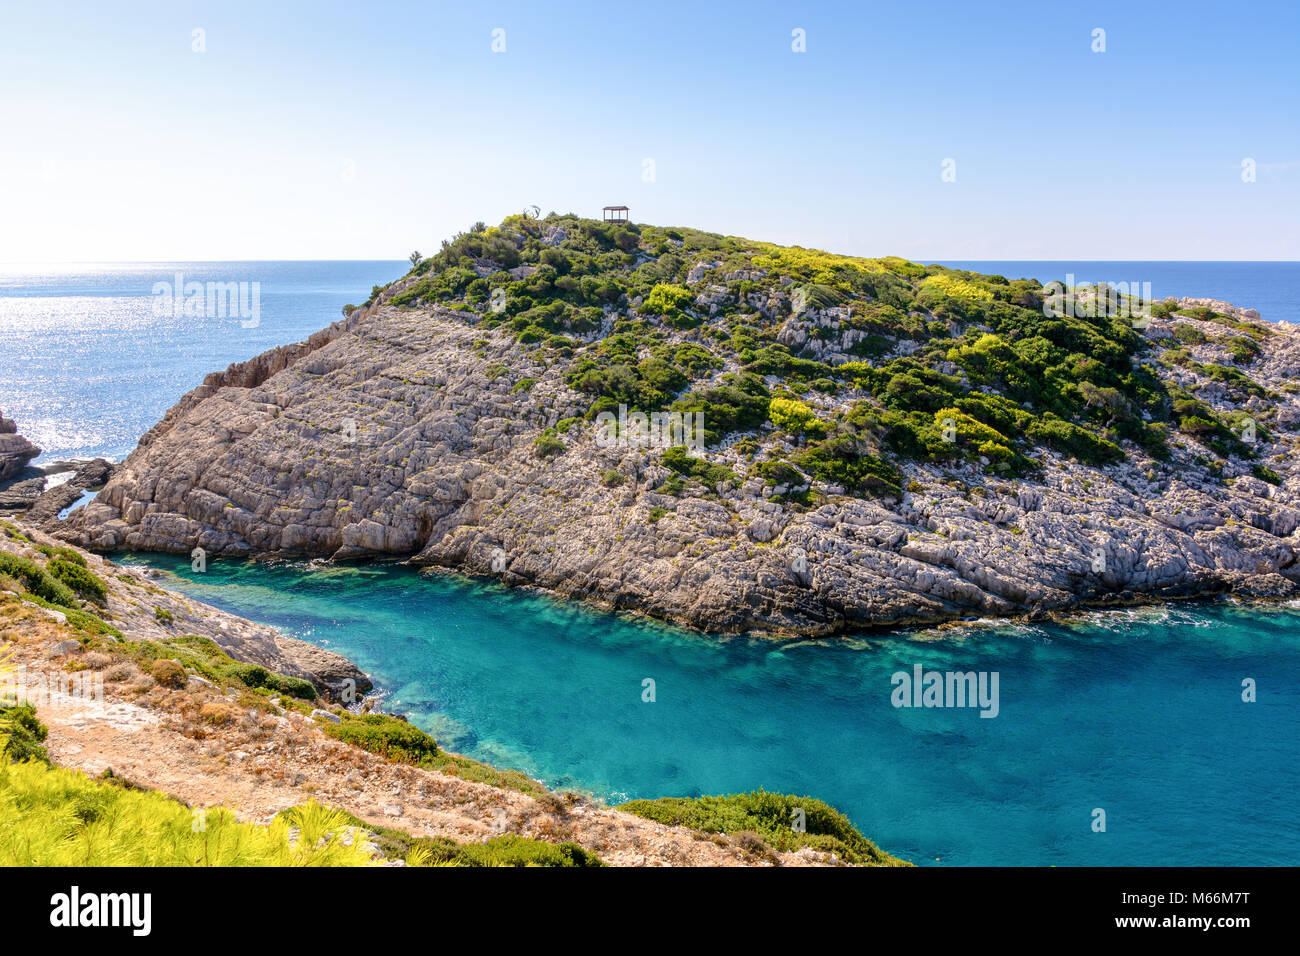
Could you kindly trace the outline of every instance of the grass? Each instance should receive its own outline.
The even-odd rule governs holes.
[[[31,707],[0,701],[0,866],[371,866],[371,855],[357,838],[344,842],[352,822],[343,815],[313,803],[298,808],[267,826],[237,822],[234,812],[224,807],[198,812],[158,792],[123,787],[108,779],[94,780],[77,771],[51,765],[40,745],[47,734]],[[0,679],[13,669],[6,651],[0,648]]]
[[[0,866],[367,866],[374,862],[354,832],[350,844],[344,841],[352,823],[343,815],[313,803],[295,809],[266,826],[238,822],[232,810],[220,807],[197,812],[161,793],[121,787],[107,781],[90,779],[82,773],[36,761],[12,762],[0,761]]]

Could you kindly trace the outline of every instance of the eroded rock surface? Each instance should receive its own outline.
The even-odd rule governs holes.
[[[410,279],[392,285],[376,303],[302,342],[209,376],[148,433],[95,501],[62,522],[58,536],[95,549],[205,550],[210,559],[273,555],[345,558],[400,558],[538,587],[711,630],[823,634],[861,626],[929,622],[974,615],[1038,614],[1056,609],[1228,592],[1272,598],[1296,594],[1300,483],[1294,454],[1300,407],[1292,390],[1300,374],[1300,329],[1278,324],[1245,374],[1270,394],[1241,404],[1191,367],[1156,368],[1220,412],[1246,411],[1267,422],[1255,447],[1278,481],[1260,481],[1246,461],[1209,462],[1197,442],[1178,440],[1168,461],[1155,461],[1134,447],[1120,464],[1092,467],[1046,451],[1040,476],[1023,479],[994,478],[976,464],[903,464],[906,491],[896,498],[857,498],[814,483],[817,501],[803,508],[754,477],[714,494],[694,485],[665,494],[660,449],[601,446],[583,415],[590,402],[566,384],[566,364],[503,330],[477,327],[475,314],[434,305],[387,305]],[[1174,324],[1206,328],[1212,340],[1192,350],[1208,360],[1223,352],[1213,341],[1223,327],[1180,316],[1154,319],[1142,330],[1149,340],[1169,339]],[[540,457],[534,443],[545,429],[572,418],[555,457]],[[739,451],[726,441],[706,457],[745,472]],[[832,358],[851,346],[823,335],[817,347]],[[778,314],[790,305],[771,297],[754,306]],[[708,265],[689,273],[700,283]]]

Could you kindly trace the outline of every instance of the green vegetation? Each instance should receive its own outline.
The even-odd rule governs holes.
[[[806,474],[857,495],[898,495],[904,462],[974,463],[996,475],[1017,476],[1038,472],[1048,450],[1099,467],[1123,461],[1135,450],[1166,460],[1174,431],[1201,441],[1217,456],[1250,452],[1203,403],[1168,386],[1151,367],[1153,356],[1225,385],[1232,399],[1267,395],[1242,369],[1254,361],[1271,329],[1202,308],[1179,309],[1173,300],[1154,304],[1151,315],[1186,318],[1173,324],[1172,348],[1153,349],[1116,307],[1133,305],[1106,287],[1082,288],[1073,310],[1055,307],[1057,293],[1038,282],[886,258],[853,257],[678,228],[606,223],[553,213],[540,221],[513,215],[494,228],[478,224],[412,267],[416,283],[393,302],[437,304],[468,310],[481,327],[503,329],[545,351],[546,362],[562,356],[565,381],[587,399],[586,418],[608,411],[701,413],[709,450],[733,435],[750,456],[778,430],[793,447],[781,454]],[[717,486],[706,472],[710,450],[694,465],[671,453],[664,461],[675,474],[664,489],[675,494],[691,479]],[[1211,341],[1228,350],[1233,364],[1197,363],[1189,350]],[[535,442],[543,460],[563,452],[562,431],[547,430]],[[707,266],[707,284],[686,282],[698,263]],[[809,399],[812,392],[838,397],[835,410]],[[829,361],[818,342],[855,359]],[[1227,334],[1209,337],[1200,322],[1222,325]],[[504,309],[488,307],[493,295],[504,295]]]
[[[834,853],[847,862],[863,865],[908,865],[883,851],[857,831],[846,817],[824,802],[813,798],[776,794],[761,790],[737,795],[631,801],[620,806],[621,810],[668,825],[681,826],[709,833],[736,834],[754,834],[773,849],[783,852],[809,847],[822,852]]]
[[[448,838],[430,837],[414,837],[402,830],[369,824],[340,809],[338,814],[350,824],[368,833],[371,841],[387,859],[402,859],[410,866],[515,867],[605,867],[598,857],[575,843],[567,842],[557,844],[510,834],[493,838],[483,843],[461,844]],[[280,812],[282,817],[293,813],[296,807]]]
[[[738,482],[738,476],[730,469],[724,466],[711,463],[703,459],[690,456],[684,446],[673,446],[663,451],[662,460],[665,466],[684,477],[695,479],[715,493],[723,482],[728,482],[734,484]]]
[[[683,413],[700,413],[703,417],[706,444],[717,444],[726,433],[754,431],[767,419],[770,397],[768,390],[761,379],[751,374],[728,374],[723,377],[723,384],[689,392],[671,406],[673,411]]]
[[[313,803],[295,809],[267,826],[238,822],[233,811],[221,808],[204,810],[201,815],[163,794],[118,786],[111,782],[92,780],[81,773],[32,761],[9,763],[0,761],[0,866],[366,866],[374,863],[360,840],[344,841],[350,823],[341,815]]]
[[[398,716],[374,713],[361,715],[342,713],[340,723],[322,721],[320,725],[324,732],[338,739],[391,760],[459,776],[465,779],[520,791],[538,797],[547,792],[540,784],[518,771],[497,769],[474,760],[442,751],[430,736]]]
[[[48,754],[43,745],[49,731],[37,719],[35,709],[31,704],[7,705],[5,701],[0,701],[0,765],[6,760],[16,761],[32,760],[48,764]]]
[[[1261,464],[1256,464],[1252,469],[1252,475],[1257,478],[1267,483],[1277,486],[1282,485],[1282,480],[1278,473],[1273,469]]]
[[[340,724],[326,723],[325,730],[333,737],[394,761],[416,765],[420,765],[424,760],[437,758],[440,752],[433,738],[404,720],[384,714],[367,714],[359,716],[350,716]]]
[[[0,866],[232,866],[371,865],[373,861],[360,840],[343,840],[352,823],[342,815],[313,803],[291,810],[267,827],[238,822],[232,810],[220,808],[197,812],[162,794],[123,786],[110,775],[95,781],[78,772],[51,764],[42,745],[47,733],[29,705],[17,706],[0,699]],[[0,648],[0,677],[5,674],[7,654]]]
[[[534,452],[539,458],[548,459],[563,453],[566,447],[563,441],[558,437],[554,428],[547,428],[534,441]]]
[[[30,559],[0,551],[0,574],[5,574],[17,580],[24,589],[34,595],[62,608],[76,608],[78,604],[74,591],[64,583],[57,579],[38,563]]]
[[[161,641],[125,642],[115,646],[115,650],[123,652],[152,672],[161,684],[170,679],[177,686],[184,686],[186,673],[191,672],[223,688],[231,687],[269,694],[280,694],[304,700],[315,700],[318,695],[314,686],[304,679],[278,674],[258,665],[236,661],[210,639],[195,635],[171,637]],[[159,680],[157,672],[158,665],[167,678]],[[179,683],[175,682],[179,668]]]
[[[66,585],[83,598],[103,604],[107,598],[107,584],[88,570],[83,559],[74,562],[63,557],[55,557],[47,563],[46,570],[54,577]],[[73,552],[79,560],[81,556]]]

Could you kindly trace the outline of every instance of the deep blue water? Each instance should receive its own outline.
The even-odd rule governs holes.
[[[1140,289],[1149,282],[1154,300],[1183,296],[1224,300],[1244,308],[1255,308],[1264,320],[1300,322],[1300,262],[1280,261],[1253,262],[1249,261],[947,261],[937,264],[978,272],[1001,275],[1009,279],[1035,278],[1046,284],[1053,281],[1067,281],[1066,276],[1073,274],[1075,283],[1127,282],[1130,289]]]
[[[172,583],[194,597],[343,653],[371,673],[386,696],[384,708],[406,713],[449,749],[609,799],[730,793],[760,787],[818,797],[833,803],[882,846],[919,864],[1227,865],[1300,863],[1300,825],[1294,807],[1300,788],[1300,610],[1253,611],[1225,604],[1095,614],[1074,625],[1006,625],[924,637],[899,633],[823,643],[722,639],[582,609],[527,592],[391,566],[351,567],[213,561],[201,576],[176,557],[127,558],[181,574]],[[968,708],[894,708],[891,675],[920,663],[925,670],[998,671],[1000,710],[991,720]],[[1258,702],[1241,701],[1244,678],[1258,681]],[[1107,832],[1091,832],[1092,812],[1099,807],[1107,814]],[[656,701],[641,700],[645,678],[655,680]]]
[[[201,383],[203,376],[282,344],[299,341],[341,317],[342,306],[366,301],[373,285],[387,283],[408,271],[409,262],[286,262],[247,262],[0,265],[0,407],[43,452],[37,463],[71,457],[103,456],[116,461],[132,451],[137,441],[185,392]],[[260,282],[260,317],[256,327],[246,327],[238,316],[204,318],[155,314],[154,283],[174,283],[178,271],[186,282]]]

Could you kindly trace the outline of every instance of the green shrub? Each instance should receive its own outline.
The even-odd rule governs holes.
[[[57,579],[33,560],[4,552],[0,552],[0,574],[6,574],[18,580],[27,591],[60,607],[77,608],[77,600],[72,589]]]
[[[7,521],[0,520],[0,530],[10,539],[26,543],[30,543],[30,538],[14,525]]]
[[[605,865],[597,856],[576,843],[570,842],[555,844],[511,834],[506,834],[479,844],[460,844],[441,857],[430,853],[431,862],[468,867],[524,867],[531,866],[554,867],[601,867]]]
[[[75,563],[62,557],[49,560],[46,569],[49,573],[85,598],[102,604],[106,601],[108,590],[106,583],[88,570],[84,563]]]
[[[640,308],[643,312],[660,315],[670,319],[680,319],[682,310],[691,305],[695,297],[687,287],[661,283],[654,286],[649,295],[645,297]]]
[[[305,679],[279,674],[257,664],[233,662],[226,669],[227,674],[250,688],[262,688],[306,700],[315,700],[318,696],[315,687]]]
[[[173,659],[183,667],[222,687],[235,685],[250,689],[286,694],[304,700],[315,700],[318,696],[315,687],[307,681],[273,672],[260,665],[236,661],[209,638],[193,635],[185,635],[154,641],[128,644],[125,649],[139,661],[152,667],[155,661]]]
[[[52,558],[60,558],[86,568],[87,564],[85,557],[81,553],[70,547],[56,546],[38,545],[37,550],[46,555]]]
[[[786,431],[797,433],[803,431],[817,421],[816,415],[808,405],[800,401],[777,397],[773,397],[770,402],[768,414],[769,418],[775,426]]]
[[[371,833],[371,841],[386,858],[403,860],[411,867],[438,866],[492,867],[505,866],[578,867],[600,867],[605,865],[597,856],[576,843],[568,842],[556,844],[507,833],[480,843],[461,844],[447,837],[414,837],[405,831],[368,823],[343,810],[334,810],[347,824]],[[289,808],[276,816],[287,821],[301,808]]]
[[[1263,481],[1276,486],[1280,486],[1282,482],[1280,475],[1274,470],[1261,464],[1256,464],[1252,469],[1253,476]]]
[[[685,477],[694,478],[714,492],[718,491],[718,486],[725,482],[738,483],[738,477],[730,468],[691,456],[687,452],[684,446],[673,446],[664,450],[662,457],[663,464],[673,471]]]
[[[686,413],[702,413],[707,444],[717,444],[725,434],[733,432],[754,431],[767,420],[770,396],[767,388],[761,379],[753,375],[725,375],[723,384],[689,392],[672,405],[672,411]]]
[[[557,437],[553,428],[548,428],[534,440],[534,452],[539,458],[548,459],[563,453],[566,447],[563,441]]]
[[[6,706],[0,700],[0,763],[5,759],[16,761],[34,760],[44,763],[49,763],[48,753],[42,745],[48,736],[47,728],[37,719],[35,708],[29,704]]]
[[[1054,449],[1073,456],[1087,464],[1108,464],[1122,460],[1125,456],[1122,449],[1112,442],[1097,436],[1088,430],[1057,418],[1046,417],[1033,422],[1028,429],[1031,438]]]
[[[824,802],[813,798],[769,793],[761,790],[737,795],[631,801],[617,808],[670,826],[682,826],[709,833],[756,832],[777,851],[788,852],[807,846],[823,852],[833,852],[848,862],[864,865],[908,865],[882,851],[860,833],[845,816]],[[800,818],[805,828],[802,833],[794,824]]]
[[[409,723],[394,716],[373,713],[362,715],[344,715],[341,723],[324,722],[321,728],[330,736],[397,762],[419,765],[424,761],[438,756],[439,750],[433,738]]]
[[[859,449],[859,441],[847,436],[838,436],[815,445],[795,456],[795,463],[823,483],[839,485],[851,494],[887,497],[902,497],[902,476],[898,469],[883,459]]]

